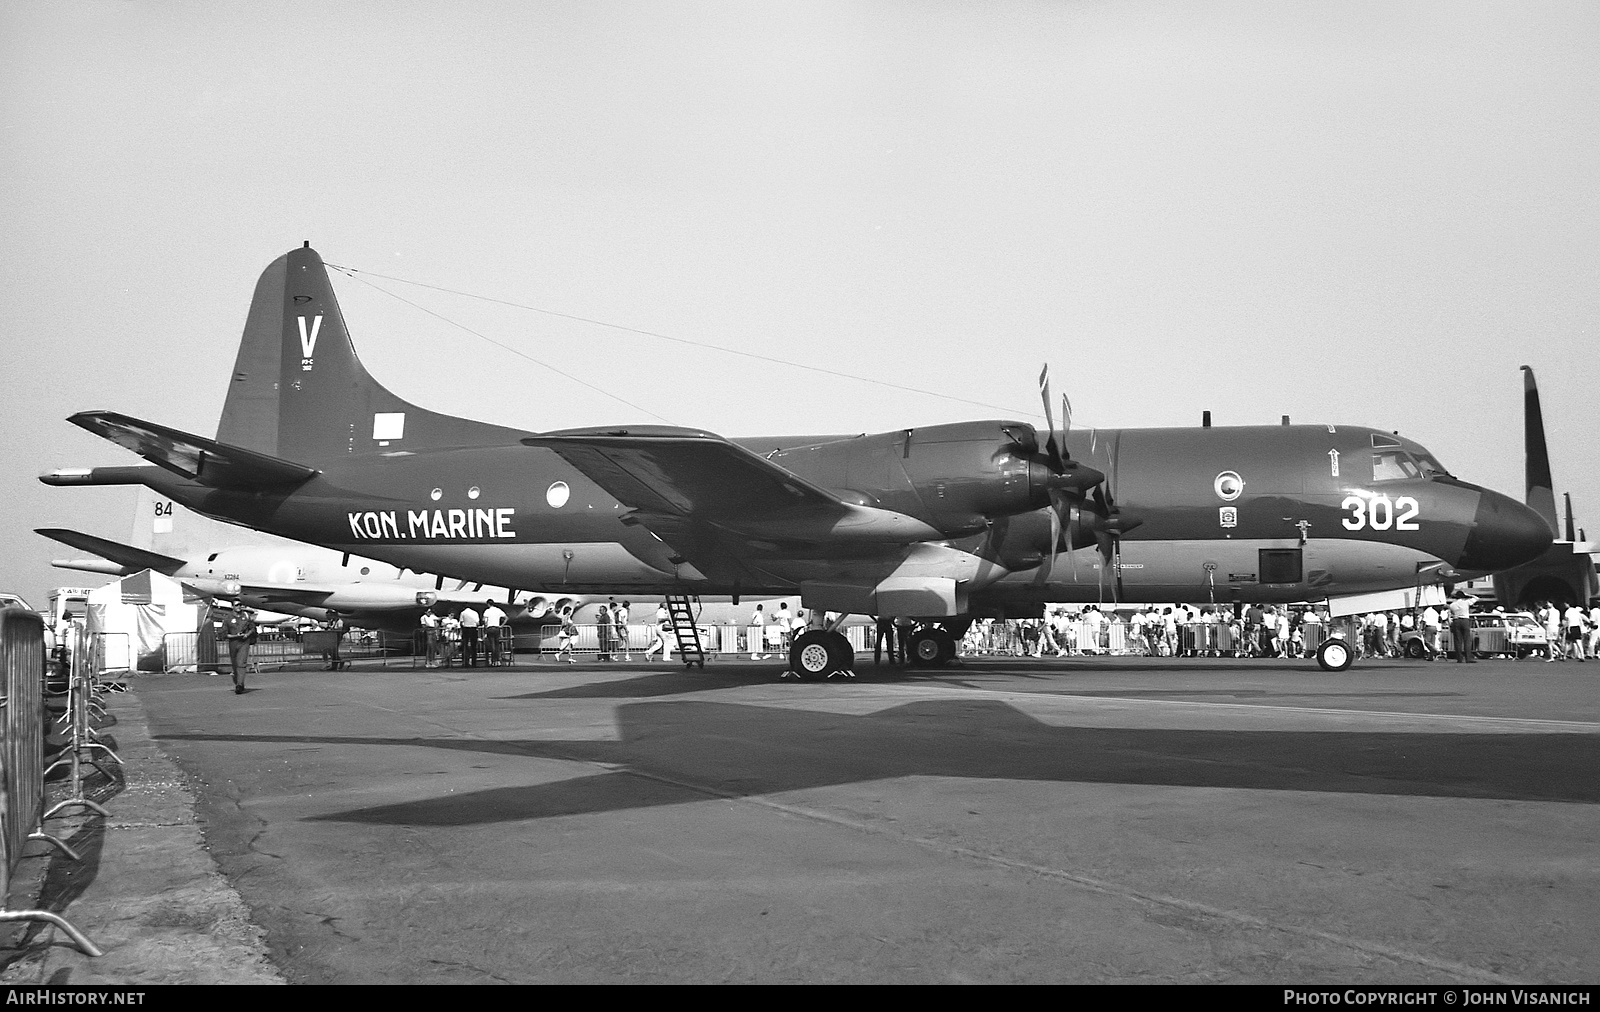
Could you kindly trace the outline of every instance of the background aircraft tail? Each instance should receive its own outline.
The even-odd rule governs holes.
[[[319,463],[338,457],[507,442],[514,444],[525,432],[437,413],[414,406],[391,393],[369,375],[357,358],[321,257],[307,244],[276,259],[262,274],[254,293],[216,437],[219,442],[302,463]]]
[[[1523,372],[1525,423],[1525,448],[1526,504],[1540,514],[1556,537],[1560,536],[1553,490],[1553,483],[1537,384],[1531,367],[1525,365],[1520,367]]]
[[[214,520],[189,510],[171,498],[140,485],[128,542],[131,547],[180,559],[198,559],[219,549],[246,546],[278,546],[292,543],[274,535]]]

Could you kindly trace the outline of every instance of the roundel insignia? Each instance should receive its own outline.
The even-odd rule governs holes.
[[[1242,493],[1245,483],[1238,473],[1231,471],[1224,471],[1217,475],[1214,482],[1214,489],[1216,493],[1222,500],[1231,502],[1239,497]]]
[[[547,488],[546,499],[548,504],[553,508],[560,508],[566,504],[570,495],[570,488],[565,482],[557,481]]]

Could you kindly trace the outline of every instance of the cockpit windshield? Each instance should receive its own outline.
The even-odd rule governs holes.
[[[1441,475],[1448,476],[1448,472],[1429,454],[1414,454],[1402,449],[1388,449],[1372,453],[1373,482],[1380,482],[1413,479],[1429,479]]]

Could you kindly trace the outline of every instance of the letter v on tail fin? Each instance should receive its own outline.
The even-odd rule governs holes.
[[[307,244],[276,259],[263,273],[256,286],[216,436],[218,442],[268,455],[316,464],[353,455],[402,452],[499,443],[514,444],[524,432],[424,410],[396,396],[372,378],[358,360],[321,256]]]
[[[317,469],[204,438],[114,412],[92,411],[73,415],[67,420],[93,433],[131,450],[152,463],[181,476],[214,488],[252,491],[285,490],[297,487],[318,473]]]

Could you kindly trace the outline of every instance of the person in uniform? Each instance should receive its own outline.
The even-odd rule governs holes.
[[[223,624],[223,632],[228,644],[234,694],[243,694],[245,690],[245,673],[248,666],[249,647],[256,636],[255,624],[247,609],[235,604]]]
[[[340,655],[341,640],[345,630],[345,623],[337,612],[331,609],[326,612],[325,630],[330,634],[328,645],[323,652],[323,657],[327,670],[339,670],[344,664]]]

